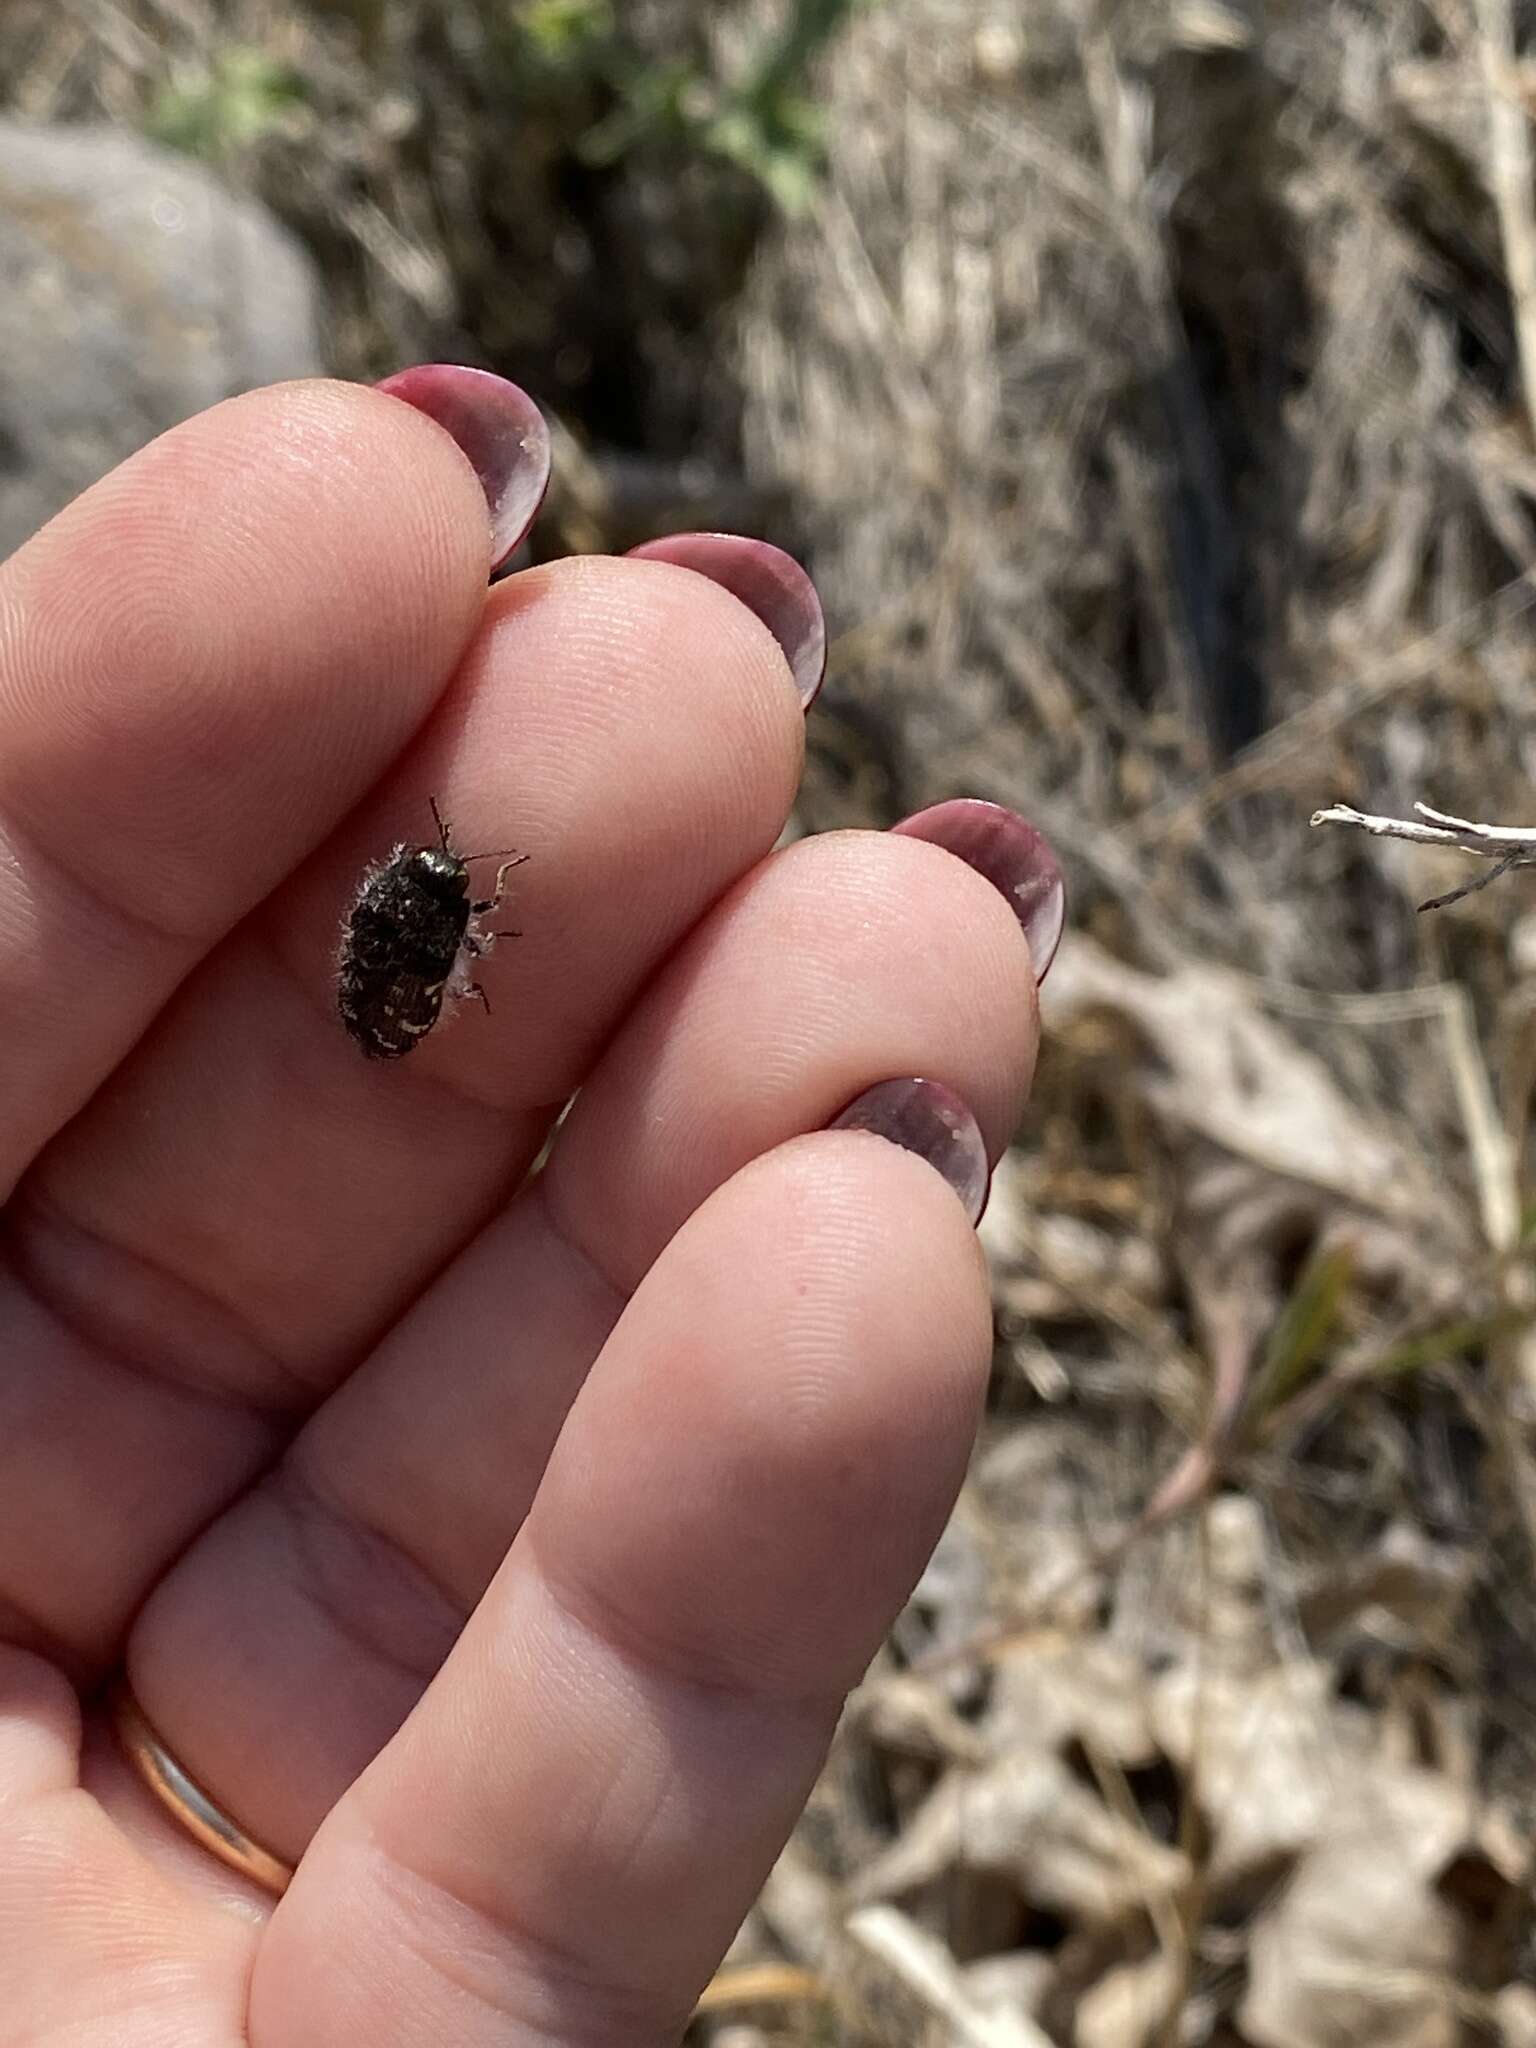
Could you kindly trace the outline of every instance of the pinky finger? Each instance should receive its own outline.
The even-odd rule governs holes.
[[[409,1722],[327,1820],[273,1921],[253,1985],[253,2048],[366,2040],[383,2048],[428,2039],[486,2048],[511,2038],[545,2045],[673,2043],[799,1813],[842,1705],[923,1566],[961,1482],[988,1366],[992,1331],[983,1265],[962,1204],[929,1165],[894,1145],[845,1129],[795,1141],[738,1173],[681,1230],[632,1300],[577,1400],[524,1529],[450,1659]]]

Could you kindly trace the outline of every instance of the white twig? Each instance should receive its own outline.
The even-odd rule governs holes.
[[[1481,823],[1443,813],[1421,802],[1414,803],[1417,819],[1396,818],[1362,813],[1347,805],[1335,805],[1315,812],[1310,821],[1313,827],[1332,824],[1421,844],[1449,847],[1494,864],[1489,870],[1443,896],[1430,899],[1418,906],[1421,911],[1444,907],[1478,891],[1516,867],[1536,863],[1536,827],[1518,827]]]

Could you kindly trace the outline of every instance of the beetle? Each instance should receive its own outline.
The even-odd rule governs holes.
[[[439,1020],[445,995],[479,998],[489,1015],[489,998],[471,975],[469,963],[487,954],[497,938],[520,936],[515,932],[480,932],[474,921],[500,906],[510,871],[530,857],[507,850],[461,856],[452,847],[449,831],[435,798],[428,798],[440,841],[437,846],[396,846],[389,858],[366,869],[344,931],[337,972],[337,1007],[346,1030],[368,1058],[394,1059],[409,1053]],[[480,901],[470,898],[469,862],[493,858],[501,861],[492,895]]]

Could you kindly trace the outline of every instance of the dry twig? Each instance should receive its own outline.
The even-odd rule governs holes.
[[[1366,814],[1342,803],[1316,811],[1309,820],[1314,827],[1331,823],[1419,844],[1450,847],[1494,863],[1487,871],[1448,893],[1418,904],[1420,912],[1445,907],[1483,888],[1514,868],[1536,863],[1536,827],[1515,827],[1475,822],[1442,813],[1421,802],[1414,803],[1419,820]]]

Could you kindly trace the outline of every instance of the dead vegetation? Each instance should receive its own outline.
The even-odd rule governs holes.
[[[1531,818],[1536,668],[1536,226],[1529,121],[1536,108],[1536,24],[1514,0],[1039,0],[891,0],[857,9],[819,67],[828,175],[808,207],[775,219],[754,176],[669,129],[597,167],[581,139],[615,110],[605,75],[485,86],[488,6],[11,3],[0,22],[5,97],[38,114],[144,120],[236,46],[298,69],[307,97],[220,152],[329,257],[342,368],[445,349],[496,362],[564,406],[574,433],[547,547],[608,544],[715,502],[808,551],[840,637],[813,736],[801,824],[877,823],[962,790],[1014,803],[1053,834],[1075,887],[1030,1126],[1002,1168],[984,1232],[996,1279],[998,1362],[992,1410],[961,1507],[699,2024],[716,2048],[952,2043],[1000,2048],[1431,2048],[1536,2041],[1530,1824],[1536,1819],[1536,1310],[1529,1126],[1536,1071],[1536,921],[1521,873],[1421,920],[1414,904],[1466,879],[1455,849],[1305,828],[1320,804],[1401,817],[1424,792],[1461,818]],[[625,10],[632,47],[723,77],[794,11],[762,0],[705,14],[680,2]]]
[[[833,613],[847,619],[804,810],[818,827],[973,790],[1015,803],[1054,834],[1075,882],[1074,927],[1053,973],[1037,1102],[984,1229],[996,1274],[1000,1352],[993,1417],[951,1537],[857,1714],[830,1813],[862,1797],[868,1838],[842,1834],[841,1898],[902,1913],[848,1968],[906,2003],[898,2027],[872,2007],[868,2038],[1316,2048],[1529,2039],[1536,1644],[1528,1103],[1536,1065],[1524,876],[1420,921],[1416,901],[1467,879],[1458,853],[1305,829],[1322,803],[1401,815],[1423,791],[1462,817],[1529,817],[1533,726],[1530,324],[1532,64],[1507,7],[1187,4],[1040,8],[919,0],[864,15],[830,69],[832,168],[825,204],[757,260],[741,327],[751,460],[792,487]],[[923,1977],[922,1937],[939,1936],[958,1974]]]

